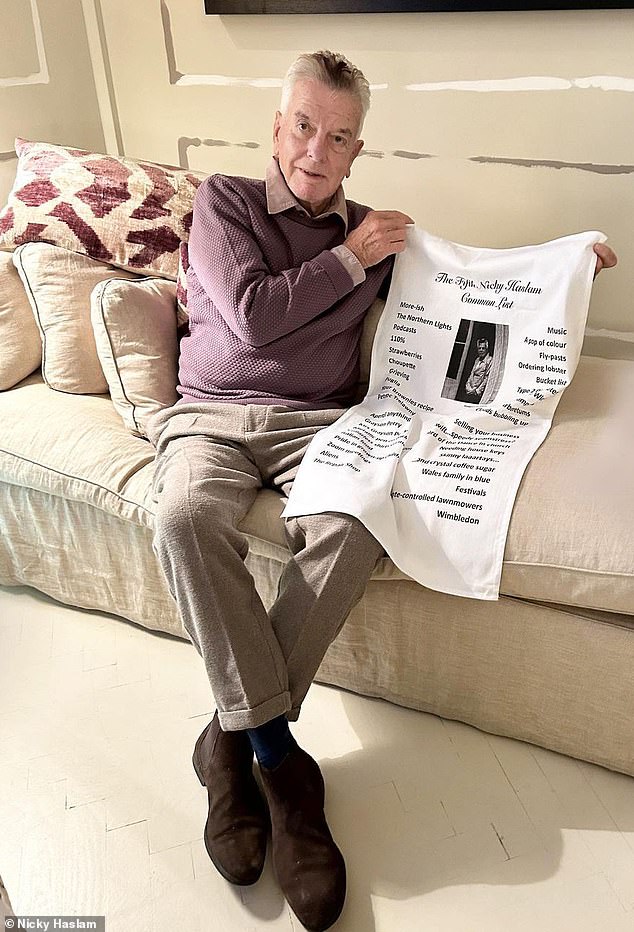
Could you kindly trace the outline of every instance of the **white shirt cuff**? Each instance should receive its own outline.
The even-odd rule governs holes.
[[[342,263],[352,278],[355,287],[365,281],[366,277],[365,270],[353,252],[342,243],[341,245],[334,247],[331,251]]]

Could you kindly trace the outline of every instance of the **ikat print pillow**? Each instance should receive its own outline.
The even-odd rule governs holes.
[[[0,249],[10,250],[28,242],[44,242],[84,254],[96,260],[143,274],[150,274],[177,280],[180,244],[188,239],[192,220],[194,195],[205,174],[124,157],[112,156],[17,138],[14,145],[19,159],[15,181],[6,205],[0,212]]]

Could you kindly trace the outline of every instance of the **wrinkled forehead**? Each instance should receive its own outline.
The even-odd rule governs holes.
[[[300,79],[294,86],[289,101],[286,116],[291,117],[298,116],[307,117],[315,125],[323,125],[326,129],[338,132],[343,132],[356,141],[360,130],[362,108],[359,99],[351,92],[331,88],[318,81],[310,79]]]

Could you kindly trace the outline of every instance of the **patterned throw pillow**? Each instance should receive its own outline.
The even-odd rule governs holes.
[[[18,137],[14,145],[19,159],[15,182],[6,206],[0,213],[0,249],[12,249],[27,242],[45,242],[84,254],[96,260],[144,274],[151,274],[176,280],[178,273],[179,245],[188,239],[192,218],[194,196],[204,174],[124,157],[109,156],[41,142],[30,142]]]

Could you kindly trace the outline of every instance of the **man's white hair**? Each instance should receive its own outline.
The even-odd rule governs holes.
[[[313,79],[334,90],[347,92],[356,97],[360,104],[361,114],[358,132],[360,133],[370,105],[370,89],[369,84],[362,71],[341,54],[326,50],[311,53],[303,53],[292,63],[283,80],[280,110],[286,114],[295,83],[302,79]]]

